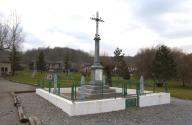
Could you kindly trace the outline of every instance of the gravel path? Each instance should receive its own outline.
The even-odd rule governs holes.
[[[24,110],[27,114],[27,116],[37,116],[43,123],[43,125],[192,125],[192,101],[182,100],[174,98],[171,98],[171,105],[164,105],[145,108],[131,108],[126,110],[113,112],[109,113],[105,113],[92,115],[70,117],[65,113],[39,96],[34,93],[23,93],[17,95],[21,98],[24,108]],[[0,80],[0,125],[13,125],[9,123],[15,122],[15,125],[17,120],[17,116],[15,113],[14,107],[10,104],[12,100],[8,95],[7,90],[2,89],[2,80]],[[13,83],[4,85],[4,88],[8,88],[10,90],[14,90],[14,87],[21,89],[33,89],[33,87],[20,84],[15,86],[15,83]],[[12,117],[12,122],[5,120]],[[5,87],[7,85],[10,87]]]
[[[13,99],[10,93],[11,92],[16,91],[33,90],[35,89],[35,87],[27,85],[20,84],[11,82],[1,79],[0,80],[0,125],[22,125],[19,122],[19,118],[17,113],[17,109],[14,107],[13,103]]]
[[[30,85],[25,84],[21,84],[13,82],[8,81],[6,80],[0,79],[0,93],[7,93],[15,91],[24,91],[31,90],[35,90],[35,87]]]
[[[171,99],[172,101],[170,105],[164,105],[145,108],[131,108],[123,111],[119,111],[108,113],[106,113],[91,115],[80,116],[70,117],[65,113],[34,93],[26,93],[24,94],[19,94],[23,102],[26,111],[30,114],[37,116],[43,121],[44,125],[192,125],[192,101],[182,100],[174,98]]]
[[[0,93],[0,125],[14,125],[18,124],[19,125],[18,117],[16,108],[13,105],[13,100],[10,94],[8,93]]]

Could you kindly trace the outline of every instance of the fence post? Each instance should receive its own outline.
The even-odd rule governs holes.
[[[51,90],[51,81],[49,79],[49,94]]]
[[[40,86],[39,79],[39,77],[37,77],[37,82],[38,86]]]
[[[72,83],[71,92],[71,99],[73,102],[73,85]]]
[[[125,96],[127,96],[127,81],[125,84]]]
[[[139,102],[140,90],[140,83],[138,81],[136,87],[137,100],[137,106],[139,106]]]
[[[76,83],[74,83],[74,88],[75,86],[74,90],[75,88],[74,97],[75,95],[74,99],[76,99]]]
[[[44,88],[44,77],[42,83],[42,88]]]
[[[101,85],[102,85],[101,87],[102,87],[101,90],[102,88],[102,99],[103,97],[103,82],[103,80]]]
[[[124,95],[124,91],[123,84],[122,82],[122,95]]]
[[[165,86],[165,91],[167,94],[168,90],[168,86],[167,82],[164,82]]]
[[[60,81],[61,83],[60,78],[58,74],[57,86],[58,88],[58,95],[60,95]]]
[[[123,83],[123,95],[125,98],[125,83]]]
[[[154,94],[156,91],[156,82],[154,82],[153,91]]]

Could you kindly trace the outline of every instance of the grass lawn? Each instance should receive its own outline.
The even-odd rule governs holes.
[[[45,72],[41,73],[37,72],[34,78],[32,78],[32,71],[19,71],[13,76],[6,77],[6,79],[15,81],[20,83],[37,85],[42,86],[42,85],[48,87],[47,73]],[[188,99],[192,100],[192,83],[190,86],[188,85],[184,87],[183,87],[180,85],[182,84],[177,81],[169,81],[168,83],[168,87],[169,91],[171,94],[171,96],[183,99]],[[67,77],[67,74],[63,73],[59,73],[59,77],[61,82],[61,87],[71,87],[73,82],[74,82],[79,85],[80,83],[81,76],[80,73],[70,73]],[[140,81],[132,78],[130,81],[122,79],[120,76],[120,78],[116,77],[112,77],[112,80],[113,86],[120,87],[122,87],[123,82],[124,83],[128,83],[128,88],[136,89],[136,84]],[[145,90],[149,90],[153,91],[154,88],[152,80],[145,80]],[[164,87],[156,87],[156,92],[160,91],[164,91]],[[91,78],[89,77],[90,78],[86,78],[86,82],[90,81]]]
[[[44,83],[44,86],[48,87],[47,73],[45,72],[41,72],[43,73],[37,72],[34,77],[33,79],[32,76],[33,72],[31,71],[19,71],[17,72],[16,72],[14,76],[10,76],[6,77],[6,79],[20,83],[36,85],[40,85],[40,84]],[[59,83],[61,83],[61,87],[66,87],[71,86],[73,82],[77,83],[78,85],[81,77],[79,73],[71,73],[68,75],[64,73],[59,73],[59,78],[61,82]]]

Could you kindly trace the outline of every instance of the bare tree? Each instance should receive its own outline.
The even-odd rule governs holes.
[[[10,46],[11,54],[10,58],[12,69],[12,75],[14,75],[15,71],[16,68],[19,60],[18,55],[18,49],[20,48],[20,44],[24,41],[24,37],[21,25],[20,26],[20,22],[18,16],[14,13],[13,13],[10,22],[11,20],[10,25],[10,31],[9,35],[10,39]]]
[[[191,69],[192,61],[192,55],[190,54],[186,54],[184,53],[180,50],[172,50],[172,53],[174,57],[174,59],[177,65],[177,74],[176,78],[177,80],[181,80],[183,88],[185,85],[186,87],[186,83],[190,83],[190,82],[192,79],[192,67]]]
[[[6,24],[0,23],[0,50],[9,49],[10,45],[9,35],[10,29],[10,27]]]
[[[136,74],[138,78],[142,75],[147,79],[148,79],[152,78],[151,67],[152,69],[152,63],[154,59],[156,51],[156,49],[154,48],[145,48],[147,49],[143,49],[138,53],[136,54],[135,58],[135,62],[137,69]]]
[[[24,40],[24,38],[23,29],[22,29],[19,17],[15,14],[13,14],[12,17],[10,25],[10,47],[16,46],[17,49],[19,49],[20,45]]]
[[[114,69],[115,65],[115,64],[112,58],[108,56],[102,56],[101,59],[101,64],[102,64],[104,68],[104,72],[106,76],[106,83],[110,86],[112,86],[112,70]]]

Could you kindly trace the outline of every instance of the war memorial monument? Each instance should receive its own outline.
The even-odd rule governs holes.
[[[144,90],[144,80],[143,75],[137,85],[136,89],[132,89],[128,88],[127,83],[118,83],[123,85],[121,88],[117,87],[109,87],[107,83],[104,82],[103,71],[103,67],[100,63],[99,52],[100,46],[99,48],[99,43],[101,39],[99,33],[99,22],[104,22],[99,16],[99,12],[97,12],[95,17],[90,18],[96,22],[96,33],[94,38],[95,44],[95,49],[94,62],[91,67],[92,73],[91,71],[92,76],[90,81],[85,85],[85,80],[82,76],[82,78],[78,87],[76,83],[74,83],[70,86],[72,87],[60,88],[60,82],[56,74],[53,74],[53,79],[49,83],[49,88],[42,87],[36,89],[36,93],[53,104],[61,109],[65,112],[70,116],[75,116],[82,115],[99,113],[123,110],[127,108],[134,107],[145,107],[157,105],[168,104],[170,103],[170,93],[166,92],[159,92],[157,93],[152,91],[148,91]]]

